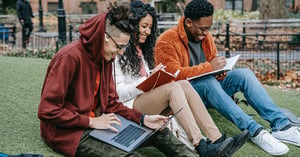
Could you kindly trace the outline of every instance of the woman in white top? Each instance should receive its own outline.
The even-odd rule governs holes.
[[[120,101],[130,108],[134,108],[145,114],[160,114],[164,113],[168,114],[171,112],[165,112],[169,106],[172,111],[176,112],[183,106],[183,110],[176,117],[179,123],[187,134],[188,138],[195,149],[201,156],[224,156],[224,154],[229,154],[231,155],[245,143],[238,141],[240,146],[233,145],[235,141],[231,138],[225,139],[216,126],[209,114],[200,97],[187,80],[178,81],[162,85],[147,92],[144,92],[136,88],[137,85],[146,79],[149,74],[149,70],[154,68],[153,48],[155,43],[157,27],[156,14],[154,8],[139,1],[131,2],[131,7],[132,22],[137,22],[139,23],[136,34],[131,37],[129,44],[122,56],[117,56],[115,62],[115,73],[117,89]],[[201,133],[199,126],[205,134],[212,142],[210,143],[205,139]],[[243,135],[243,140],[246,140],[246,135]]]

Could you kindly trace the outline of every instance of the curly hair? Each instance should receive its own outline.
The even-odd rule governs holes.
[[[110,25],[113,25],[117,27],[121,32],[129,34],[133,34],[135,31],[136,26],[132,23],[130,22],[129,17],[129,6],[125,3],[122,4],[118,6],[116,2],[115,3],[111,3],[109,4],[107,17],[110,21]]]
[[[120,57],[119,62],[120,63],[122,72],[130,74],[132,77],[136,76],[140,76],[140,68],[142,60],[142,59],[138,57],[137,52],[136,45],[137,45],[141,48],[143,56],[149,67],[149,68],[153,68],[154,66],[154,56],[153,48],[155,44],[157,33],[157,25],[156,12],[154,8],[149,5],[151,4],[144,4],[143,2],[139,1],[135,1],[130,4],[130,16],[129,18],[131,23],[136,26],[135,31],[136,31],[134,35],[131,35],[130,42],[129,40],[129,45],[126,49],[123,55]],[[153,23],[151,29],[151,33],[147,38],[144,43],[139,43],[139,23],[140,19],[147,16],[148,14],[152,16],[153,19]]]
[[[184,11],[184,14],[185,18],[190,18],[192,20],[197,20],[201,18],[201,17],[205,17],[212,16],[214,11],[214,8],[212,4],[206,0],[192,0],[192,1],[188,3]]]

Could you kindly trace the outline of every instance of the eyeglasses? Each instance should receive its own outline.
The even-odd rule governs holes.
[[[109,33],[105,32],[105,34],[107,34],[109,38],[113,39],[112,40],[115,44],[119,50],[126,49],[129,45],[129,43],[128,43],[125,45],[119,45],[112,37]]]

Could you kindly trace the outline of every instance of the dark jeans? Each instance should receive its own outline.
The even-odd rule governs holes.
[[[169,129],[165,129],[162,131],[160,131],[155,134],[146,141],[139,147],[134,151],[132,153],[128,153],[112,146],[95,139],[88,135],[91,130],[85,130],[82,136],[76,153],[76,157],[117,157],[138,157],[145,156],[147,155],[143,155],[141,149],[144,147],[152,146],[157,148],[160,152],[169,157],[191,157],[200,156],[191,150],[184,144],[180,141],[171,133]]]
[[[26,42],[28,42],[33,29],[33,24],[31,23],[23,23],[25,24],[21,24],[22,28],[22,36],[23,46],[25,49],[26,45]]]

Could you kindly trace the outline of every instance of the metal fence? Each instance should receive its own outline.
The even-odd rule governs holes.
[[[267,81],[276,78],[277,80],[284,79],[288,72],[293,72],[297,75],[292,79],[296,79],[300,78],[300,19],[273,19],[271,20],[250,20],[228,21],[222,24],[218,23],[214,27],[212,31],[219,51],[228,57],[232,55],[241,54],[241,58],[237,66],[240,67],[247,67],[253,70],[260,79],[260,80]]]
[[[283,79],[290,72],[292,72],[298,76],[293,76],[293,79],[300,79],[300,19],[272,19],[270,20],[242,20],[219,22],[215,22],[210,31],[214,38],[219,54],[228,57],[240,54],[241,56],[236,67],[245,67],[249,68],[263,81],[268,81],[274,79],[274,78],[278,80]],[[158,28],[160,33],[177,24],[177,22],[171,21],[158,21]]]
[[[32,32],[29,42],[26,46],[26,49],[34,50],[47,49],[57,49],[58,33],[59,32]],[[23,49],[21,32],[14,33],[8,32],[1,32],[1,25],[0,28],[0,54],[3,53],[14,53],[22,51]],[[77,32],[73,32],[72,29],[67,34],[67,43],[69,43],[79,38],[79,33]]]
[[[211,31],[214,37],[217,48],[220,54],[227,57],[239,54],[241,55],[240,59],[236,67],[247,67],[253,70],[261,80],[267,80],[271,78],[282,79],[290,71],[296,72],[298,79],[300,76],[300,19],[288,19],[282,20],[275,19],[271,20],[241,20],[237,21],[215,22],[210,31]],[[27,47],[33,49],[47,49],[51,48],[53,49],[57,47],[58,36],[57,32],[33,32],[30,41]],[[76,28],[78,24],[75,27],[71,25],[68,26],[67,41],[68,43],[79,38],[79,34]],[[22,48],[21,39],[21,33],[16,33],[16,41],[14,44],[10,43],[5,44],[7,50],[11,51]],[[165,30],[177,24],[177,22],[171,21],[159,21],[158,24],[159,33],[161,33]],[[3,39],[1,43],[5,43]]]

